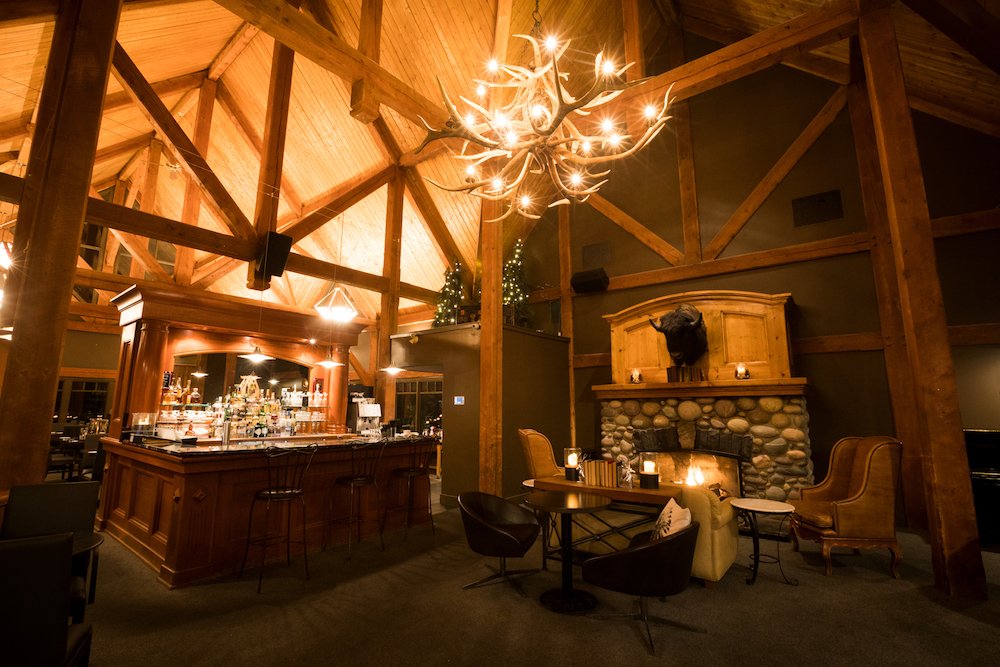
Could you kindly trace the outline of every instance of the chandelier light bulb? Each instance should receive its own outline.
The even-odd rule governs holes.
[[[501,112],[497,112],[494,117],[494,124],[499,128],[503,128],[507,126],[508,120],[505,114]]]
[[[614,133],[609,136],[608,142],[611,146],[615,148],[619,147],[621,141],[621,137],[618,133]]]
[[[476,95],[481,98],[485,97],[487,92],[486,86],[480,83],[476,88]]]
[[[549,35],[545,40],[544,44],[547,51],[551,53],[557,51],[559,44],[557,39],[554,35]]]
[[[544,116],[546,112],[546,108],[540,104],[534,104],[531,109],[531,114],[532,118],[540,118]]]
[[[609,60],[605,60],[602,65],[602,73],[606,76],[610,76],[614,74],[616,70],[614,63]]]
[[[582,184],[583,178],[579,172],[575,172],[570,176],[570,181],[573,186],[578,186]]]
[[[490,74],[494,74],[498,73],[499,69],[499,61],[495,58],[491,58],[487,63],[487,70]]]
[[[530,207],[531,201],[530,197],[527,195],[522,195],[520,198],[521,207],[526,209]]]
[[[604,118],[600,123],[601,131],[607,134],[611,133],[614,129],[614,122],[609,118]]]
[[[511,146],[515,145],[518,141],[518,137],[517,133],[513,131],[509,131],[505,136],[506,143]]]
[[[471,113],[469,113],[465,116],[464,121],[466,127],[471,129],[475,126],[476,122],[475,116]]]
[[[503,179],[499,177],[494,177],[491,181],[492,187],[494,191],[499,192],[503,190]]]
[[[591,152],[592,146],[590,141],[583,141],[581,145],[581,149],[584,154],[587,154]]]
[[[475,167],[472,165],[468,165],[465,170],[466,175],[470,177],[474,177],[477,175],[477,171]]]
[[[652,105],[646,105],[644,109],[644,117],[648,120],[652,120],[656,118],[657,112],[656,108]]]

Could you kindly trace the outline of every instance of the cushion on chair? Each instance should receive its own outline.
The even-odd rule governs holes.
[[[692,519],[691,510],[680,507],[672,497],[664,507],[659,516],[652,532],[651,539],[656,540],[677,532],[690,525]]]

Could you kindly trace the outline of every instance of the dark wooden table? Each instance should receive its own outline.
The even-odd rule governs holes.
[[[610,498],[595,493],[571,491],[532,491],[523,501],[526,506],[539,512],[556,513],[561,514],[561,529],[562,584],[560,588],[547,591],[542,594],[540,600],[545,607],[558,613],[573,614],[583,613],[595,607],[597,603],[596,599],[591,593],[573,588],[572,513],[588,513],[607,508],[612,503]]]

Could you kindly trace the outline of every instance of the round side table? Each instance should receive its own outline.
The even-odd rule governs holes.
[[[794,506],[788,503],[756,498],[735,498],[730,501],[733,507],[743,512],[749,519],[753,543],[752,568],[751,577],[747,579],[747,584],[751,585],[755,583],[761,562],[777,563],[782,577],[787,584],[797,586],[799,581],[789,579],[785,574],[780,562],[780,543],[778,543],[775,556],[760,553],[759,534],[757,520],[757,514],[763,514],[782,515],[782,522],[795,511]]]

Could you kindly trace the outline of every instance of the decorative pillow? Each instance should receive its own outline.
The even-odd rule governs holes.
[[[690,510],[679,506],[672,497],[660,513],[652,532],[651,539],[655,540],[677,532],[690,525],[692,519]]]

